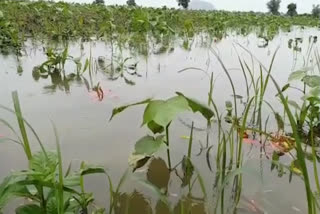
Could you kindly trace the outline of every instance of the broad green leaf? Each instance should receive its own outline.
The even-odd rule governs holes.
[[[122,112],[129,107],[135,106],[138,105],[146,104],[150,102],[152,100],[149,98],[147,99],[146,99],[142,101],[135,103],[119,107],[113,109],[111,117],[109,120],[110,122],[113,118],[113,117]]]
[[[161,133],[164,131],[164,127],[163,127],[159,125],[153,121],[152,121],[148,123],[148,127],[154,134]]]
[[[301,80],[307,75],[307,71],[305,70],[297,70],[299,71],[292,72],[289,76],[288,81]]]
[[[151,157],[150,156],[140,155],[134,155],[134,154],[129,157],[129,161],[128,161],[130,166],[133,168],[133,172],[142,167],[146,164]]]
[[[0,19],[4,17],[4,15],[2,11],[0,9]]]
[[[130,156],[128,161],[129,165],[133,167],[134,171],[139,168],[145,165],[153,154],[155,154],[161,147],[166,145],[163,140],[164,136],[159,136],[156,138],[149,136],[145,136],[136,142],[135,146],[135,150],[131,156]]]
[[[156,138],[154,138],[151,136],[145,136],[136,142],[134,154],[137,155],[141,155],[150,156],[157,152],[161,147],[161,146],[165,145],[163,138],[165,136],[160,136]]]
[[[189,110],[189,108],[188,103],[184,97],[179,96],[175,96],[165,101],[159,100],[151,101],[146,108],[144,113],[143,120],[143,125],[147,124],[152,121],[153,121],[157,124],[163,127],[165,127],[174,119],[175,119],[178,114]]]
[[[44,214],[39,206],[35,204],[26,204],[28,205],[23,205],[19,207],[15,210],[16,214]]]
[[[183,97],[188,101],[188,105],[189,105],[193,112],[199,112],[208,120],[209,120],[214,116],[214,112],[211,110],[209,106],[198,101],[194,99],[186,97],[186,96],[179,92],[176,92],[178,95]]]
[[[143,119],[143,121],[142,126],[149,123],[149,122],[153,121],[156,114],[158,113],[165,102],[166,101],[160,100],[154,100],[150,102],[149,103],[146,108],[144,112]]]
[[[320,76],[314,75],[308,75],[306,76],[302,79],[304,83],[305,83],[310,87],[314,88],[315,87],[319,87],[320,85]]]

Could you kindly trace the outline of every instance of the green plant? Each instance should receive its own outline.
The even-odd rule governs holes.
[[[24,214],[28,213],[37,214],[68,213],[87,212],[88,206],[91,205],[94,199],[92,194],[84,192],[83,176],[98,173],[105,173],[104,169],[99,167],[91,167],[83,163],[78,171],[71,172],[71,163],[65,175],[62,168],[62,159],[59,140],[55,125],[54,129],[56,137],[57,152],[50,152],[46,151],[31,125],[23,118],[17,92],[13,92],[12,96],[14,103],[15,111],[5,108],[4,109],[16,114],[23,142],[17,134],[18,142],[23,147],[29,163],[28,169],[12,173],[4,179],[0,185],[0,213],[7,203],[16,198],[24,198],[30,200],[30,203],[22,205],[16,208],[16,214]],[[26,129],[24,125],[26,123],[35,135],[41,145],[42,151],[33,153],[31,151]],[[15,133],[18,134],[14,130],[11,125],[4,120],[0,120],[6,125]],[[80,187],[82,191],[78,192],[77,187]],[[101,213],[102,209],[95,209]]]
[[[306,165],[305,154],[303,150],[301,137],[301,133],[299,130],[298,124],[294,117],[294,116],[289,106],[288,100],[284,97],[283,91],[277,83],[274,77],[270,74],[270,78],[276,88],[282,104],[283,104],[285,112],[288,117],[295,141],[295,149],[297,153],[296,166],[298,165],[304,180],[306,194],[308,206],[308,213],[311,214],[316,213],[317,202],[314,196],[311,188],[310,179],[307,167]],[[244,50],[248,52],[251,56],[257,60],[261,67],[265,72],[268,72],[268,69],[264,67],[262,63],[252,55],[252,53],[246,49],[247,48],[242,47]],[[277,51],[276,51],[273,56],[271,64],[271,67],[274,61]]]
[[[131,162],[135,165],[139,162],[145,163],[158,150],[162,144],[166,144],[167,148],[167,154],[169,169],[171,169],[170,149],[169,148],[170,143],[169,132],[169,128],[172,121],[176,118],[178,114],[187,111],[199,112],[209,121],[214,115],[213,111],[205,105],[193,99],[187,97],[181,93],[177,92],[177,96],[171,98],[166,100],[157,100],[147,99],[143,101],[123,106],[113,109],[112,115],[110,121],[113,117],[122,112],[129,107],[143,104],[147,104],[144,112],[142,126],[147,125],[150,130],[155,134],[165,132],[165,141],[163,136],[159,136],[155,138],[150,136],[144,137],[136,143],[136,150],[133,157]]]

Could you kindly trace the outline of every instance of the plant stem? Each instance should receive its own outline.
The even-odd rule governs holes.
[[[191,153],[192,149],[193,135],[194,122],[192,122],[191,131],[189,139],[188,154],[188,159],[191,160]]]
[[[210,82],[210,87],[208,97],[208,106],[210,107],[211,102],[212,98],[213,88],[213,73],[211,73]],[[211,124],[209,119],[207,122],[207,129],[206,144],[206,148],[210,147],[209,146],[209,134],[208,129],[209,129]]]
[[[22,136],[24,149],[28,160],[30,161],[32,158],[32,154],[28,138],[24,123],[24,121],[22,117],[22,114],[17,91],[13,91],[15,92],[12,92],[12,97],[14,105],[14,107],[16,115],[20,130]]]
[[[170,151],[169,144],[170,146],[169,139],[169,128],[170,124],[166,126],[166,137],[167,151],[168,165],[170,171],[171,169],[171,164]]]
[[[36,187],[38,192],[40,196],[40,206],[43,212],[45,213],[47,212],[46,209],[46,201],[44,196],[43,187],[39,185],[39,186]]]
[[[224,134],[223,137],[223,152],[222,169],[222,183],[226,182],[225,181],[225,177],[226,177],[225,173],[226,165],[226,158],[227,154],[225,153],[227,153],[226,148],[226,139]],[[224,212],[224,187],[221,193],[221,214],[225,213]]]
[[[317,166],[316,154],[314,142],[313,124],[312,122],[311,122],[310,126],[311,132],[311,136],[312,150],[313,164],[315,180],[316,185],[318,193],[319,195],[320,193],[320,186],[318,173]]]

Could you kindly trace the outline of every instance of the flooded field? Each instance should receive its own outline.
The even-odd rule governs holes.
[[[139,50],[100,41],[68,43],[68,49],[60,44],[55,47],[36,45],[28,40],[21,56],[0,55],[0,105],[13,109],[12,92],[18,91],[23,116],[33,127],[48,150],[56,151],[56,141],[52,122],[56,126],[60,142],[64,171],[72,162],[72,169],[80,168],[81,161],[104,168],[110,177],[101,174],[89,175],[85,178],[85,191],[94,193],[95,205],[116,213],[273,213],[308,213],[308,206],[303,172],[304,168],[297,163],[296,145],[288,114],[280,98],[279,92],[270,78],[270,73],[282,90],[284,98],[288,101],[293,115],[298,115],[303,102],[302,98],[315,88],[313,96],[319,96],[319,85],[320,59],[318,50],[320,33],[316,28],[296,29],[290,32],[281,32],[270,41],[251,34],[242,37],[231,32],[223,39],[215,39],[206,34],[199,34],[186,42],[177,38],[169,48],[164,50],[156,45],[148,45],[147,55],[140,55]],[[14,143],[0,144],[0,180],[4,179],[12,170],[22,170],[28,166],[23,149]],[[304,155],[312,192],[316,192],[316,176],[319,165],[319,126],[316,122],[320,115],[315,115],[314,147],[304,139],[301,148]],[[154,118],[141,127],[146,104],[150,108],[150,100],[143,105],[132,106],[110,119],[114,108],[148,99],[171,99],[175,99],[171,107],[168,102],[153,111],[153,115],[163,114],[165,119]],[[56,60],[64,51],[68,56],[63,64],[62,72],[54,71],[60,64],[55,67],[44,63],[51,59]],[[143,148],[140,154],[134,144],[148,134],[151,148]],[[16,116],[2,108],[0,117],[17,127]],[[0,136],[14,138],[12,131],[3,122],[0,126]],[[37,138],[28,130],[32,151],[40,150]],[[299,80],[307,73],[315,78],[310,87]],[[151,128],[155,121],[164,123],[167,130],[157,131]],[[22,201],[13,201],[5,208],[4,213],[13,213],[13,207]],[[314,206],[319,206],[319,195],[314,193]],[[188,98],[193,98],[208,105],[196,104]],[[111,179],[113,184],[113,193],[109,194]],[[158,141],[153,136],[165,135]],[[310,131],[305,127],[308,136]],[[184,105],[189,106],[187,111]],[[272,69],[268,70],[271,63]]]

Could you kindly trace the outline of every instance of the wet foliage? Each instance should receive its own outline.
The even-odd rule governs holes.
[[[223,38],[231,28],[240,34],[245,35],[253,31],[262,36],[272,39],[280,29],[288,32],[292,26],[308,26],[315,27],[319,25],[318,19],[303,15],[294,17],[276,16],[260,13],[236,12],[216,11],[212,12],[180,10],[164,8],[155,9],[151,8],[130,7],[120,6],[106,6],[103,4],[74,4],[60,2],[58,3],[42,1],[35,2],[29,1],[0,1],[0,52],[14,51],[19,52],[23,45],[26,39],[30,38],[39,40],[60,41],[80,39],[84,40],[99,39],[104,39],[109,40],[115,38],[121,42],[128,42],[135,43],[150,39],[161,42],[167,38],[172,38],[176,36],[182,37],[191,37],[197,33],[206,32],[218,38]]]

